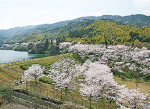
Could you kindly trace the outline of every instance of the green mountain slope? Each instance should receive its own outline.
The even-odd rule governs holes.
[[[95,20],[102,19],[111,19],[115,21],[119,21],[123,22],[127,24],[141,26],[146,26],[150,25],[150,16],[146,16],[141,14],[137,14],[135,15],[124,16],[114,15],[105,15],[96,17],[94,16],[83,17],[72,20],[75,21],[80,21],[84,19],[91,19]]]
[[[103,19],[113,19],[115,21],[119,21],[123,22],[127,24],[135,25],[149,27],[150,23],[150,16],[140,15],[142,14],[138,14],[136,15],[125,16],[111,15],[105,15],[97,17],[94,16],[82,17],[76,19],[64,21],[58,22],[59,23],[49,24],[37,25],[37,26],[31,29],[28,29],[28,31],[20,33],[15,32],[11,31],[10,35],[6,34],[5,32],[0,30],[0,38],[3,37],[2,40],[4,40],[4,43],[11,43],[20,42],[37,41],[41,41],[48,37],[49,38],[54,38],[58,37],[61,33],[73,30],[73,28],[75,29],[74,30],[78,28],[77,24],[75,24],[84,19],[90,19],[94,20]],[[73,27],[69,26],[71,27],[67,29],[66,25],[70,23],[74,22],[75,23],[74,25],[72,24]],[[32,39],[34,34],[37,38]],[[8,37],[12,36],[11,37],[11,38]],[[16,34],[11,34],[14,33]],[[86,26],[85,24],[84,26]],[[74,27],[75,25],[76,27]]]
[[[5,41],[5,43],[8,43],[13,42],[11,43],[18,42],[33,42],[44,41],[46,37],[47,38],[51,38],[53,39],[60,35],[62,33],[67,33],[69,31],[75,30],[80,28],[85,27],[93,23],[95,21],[93,20],[82,20],[84,21],[79,22],[81,21],[71,22],[69,23],[64,26],[59,26],[57,27],[56,25],[56,28],[50,27],[52,28],[51,30],[49,26],[49,28],[46,27],[49,25],[43,25],[41,28],[41,26],[33,31],[29,32],[31,33],[18,34],[11,38]]]
[[[77,30],[71,31],[67,34],[61,34],[57,39],[58,42],[62,42],[67,41],[71,42],[73,41],[75,43],[79,41],[83,43],[91,44],[109,44],[113,45],[120,44],[127,44],[134,45],[138,43],[139,42],[146,42],[150,43],[150,28],[147,28],[135,26],[129,25],[119,21],[115,22],[117,21],[101,19],[95,21],[90,25],[84,28],[79,29]]]
[[[101,18],[108,19],[113,19],[115,21],[120,21],[125,23],[126,24],[134,25],[141,26],[146,26],[150,25],[150,16],[146,16],[141,14],[136,14],[138,15],[123,16],[117,16],[105,15],[98,18],[101,19]]]
[[[29,26],[19,27],[12,28],[5,30],[0,30],[0,38],[4,40],[8,39],[8,38],[13,36],[17,34],[26,33],[33,30],[33,28],[37,27],[36,26],[30,25]]]

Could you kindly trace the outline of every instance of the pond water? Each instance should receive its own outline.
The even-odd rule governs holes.
[[[20,51],[6,50],[0,50],[0,63],[6,63],[19,61],[28,60],[36,58],[40,58],[45,57],[48,55],[42,54],[28,54],[28,52],[24,51]]]

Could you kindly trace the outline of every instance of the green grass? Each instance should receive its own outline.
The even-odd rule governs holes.
[[[116,76],[114,76],[115,81],[118,82],[119,85],[123,85],[126,84],[126,87],[130,89],[136,89],[137,88],[136,85],[137,81],[134,79],[127,79],[126,77],[126,80],[120,80],[122,79]],[[150,95],[150,82],[145,82],[142,80],[141,79],[137,85],[142,91],[142,92],[147,93]]]
[[[47,84],[52,83],[53,83],[55,82],[51,79],[45,76],[41,78],[38,80],[44,83],[49,83]]]
[[[46,71],[48,71],[50,67],[50,65],[56,61],[61,60],[65,57],[72,57],[72,53],[66,53],[68,54],[63,54],[55,56],[51,56],[42,58],[35,59],[24,61],[15,62],[13,65],[13,67],[10,63],[9,67],[7,63],[1,65],[3,66],[7,66],[10,68],[14,69],[18,71],[25,72],[23,71],[29,68],[27,67],[29,67],[33,64],[39,64],[45,67]]]
[[[21,78],[21,73],[15,72],[17,71],[12,71],[5,68],[0,67],[0,85],[4,84],[13,83],[14,83],[17,78]]]

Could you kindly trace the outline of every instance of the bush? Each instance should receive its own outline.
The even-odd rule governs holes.
[[[81,65],[89,58],[86,56],[83,58],[81,58],[81,56],[77,54],[73,54],[73,60],[74,58],[76,62],[81,64]]]
[[[144,77],[144,79],[146,82],[150,81],[150,74],[146,74]]]
[[[49,78],[44,76],[45,77],[40,78],[39,81],[41,81],[41,82],[50,84],[54,82],[53,80]]]
[[[125,74],[120,72],[117,70],[112,69],[111,71],[113,72],[113,75],[120,77],[125,77]]]
[[[106,103],[106,100],[103,98],[98,100],[101,101],[99,102]]]
[[[20,65],[20,68],[24,70],[26,70],[33,64],[29,63],[25,63],[25,64]],[[34,64],[38,64],[36,61]]]
[[[20,68],[24,70],[27,70],[29,66],[30,68],[31,64],[23,64],[25,65],[20,65]]]

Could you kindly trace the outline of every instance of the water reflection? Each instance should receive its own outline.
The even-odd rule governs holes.
[[[40,58],[49,56],[51,55],[43,54],[28,54],[27,52],[21,51],[6,50],[0,50],[0,63],[7,63],[20,61],[24,61],[32,59]]]

